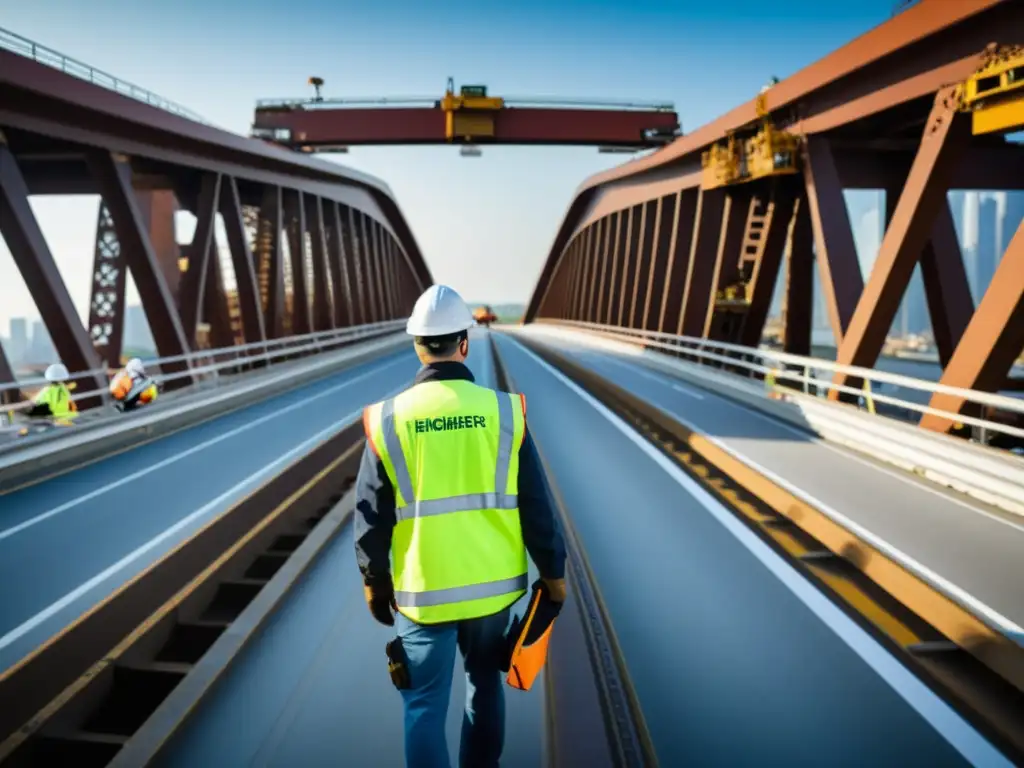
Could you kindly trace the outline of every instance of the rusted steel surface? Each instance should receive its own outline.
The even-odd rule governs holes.
[[[308,146],[415,144],[447,144],[445,113],[439,108],[382,107],[376,108],[339,108],[296,109],[287,111],[259,109],[255,113],[254,128],[263,130],[284,129],[291,131],[293,145]],[[672,112],[649,110],[575,109],[512,107],[493,112],[493,136],[473,136],[473,144],[523,144],[646,147],[658,145],[644,137],[645,130],[674,131],[678,126],[678,116]]]
[[[210,343],[226,346],[330,328],[355,319],[347,276],[360,268],[352,249],[344,247],[347,229],[369,224],[378,244],[360,252],[364,272],[384,270],[384,259],[403,301],[379,302],[375,312],[363,312],[364,321],[402,316],[432,278],[402,213],[384,182],[351,169],[200,124],[6,51],[0,51],[0,164],[5,236],[61,358],[73,371],[121,364],[126,276],[130,273],[139,293],[159,356],[177,356]],[[102,197],[96,235],[89,322],[84,326],[75,312],[27,202],[29,194],[97,194]],[[198,222],[191,243],[178,247],[173,219],[179,208],[193,212]],[[223,272],[215,224],[222,219],[235,286]],[[282,237],[289,237],[286,266]]]
[[[960,110],[962,86],[994,52],[1024,42],[1024,3],[1007,0],[924,0],[783,82],[767,87],[758,98],[657,152],[587,179],[577,192],[559,228],[525,315],[526,322],[545,317],[600,322],[756,345],[761,342],[779,271],[785,265],[782,341],[787,351],[809,353],[813,301],[811,276],[816,262],[828,318],[839,349],[839,362],[869,367],[875,365],[916,265],[920,264],[937,346],[947,375],[985,389],[1005,388],[1010,362],[1021,352],[1015,331],[1000,330],[1015,311],[1014,279],[991,290],[990,312],[974,311],[946,195],[950,189],[1016,190],[1024,187],[1024,147],[995,134],[972,136],[971,117]],[[888,200],[887,227],[877,259],[857,252],[843,189],[884,189]],[[768,172],[745,142],[769,136],[766,125],[792,142],[792,163],[780,166],[778,151],[769,154]],[[607,263],[608,287],[581,293],[591,278],[588,267]],[[734,133],[744,159],[733,168],[726,139]],[[666,199],[675,201],[671,225],[663,214]],[[858,256],[875,262],[871,274],[863,274]],[[714,143],[717,155],[702,156]]]

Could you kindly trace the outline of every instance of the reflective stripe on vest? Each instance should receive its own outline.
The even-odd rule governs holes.
[[[518,448],[525,432],[525,416],[517,415],[512,395],[482,388],[466,381],[421,383],[394,399],[369,407],[364,417],[368,440],[386,467],[396,498],[396,524],[392,539],[396,603],[402,613],[417,622],[428,624],[472,618],[492,614],[515,602],[528,588],[526,556],[519,521],[515,478],[511,476],[513,465],[518,466]],[[465,460],[456,465],[444,461],[448,455],[461,455]]]
[[[425,500],[416,499],[406,461],[395,426],[394,399],[384,402],[381,412],[381,428],[385,445],[395,473],[395,478],[402,501],[396,505],[396,515],[397,521],[427,516],[483,509],[516,509],[518,505],[517,495],[499,492],[507,486],[509,467],[514,446],[514,414],[510,399],[503,393],[496,393],[499,413],[499,443],[495,477],[495,493],[469,494],[437,499]]]

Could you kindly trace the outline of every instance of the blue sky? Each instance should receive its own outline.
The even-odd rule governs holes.
[[[449,75],[459,83],[486,83],[493,95],[674,101],[687,132],[753,96],[772,75],[784,78],[888,18],[895,0],[830,3],[819,0],[789,0],[781,5],[749,0],[715,3],[669,0],[525,2],[333,2],[313,0],[184,0],[160,4],[135,0],[34,0],[0,6],[0,26],[187,106],[223,128],[247,133],[256,98],[306,95],[309,75],[324,77],[326,96],[441,95]],[[429,148],[359,148],[337,161],[381,177],[390,185],[411,224],[436,279],[453,285],[471,300],[524,302],[529,296],[555,232],[577,186],[590,174],[622,162],[623,157],[577,148],[487,148],[480,159],[462,159],[452,147]],[[97,198],[36,198],[32,202],[80,313],[86,314]],[[0,243],[0,335],[11,316],[36,314],[6,251]]]

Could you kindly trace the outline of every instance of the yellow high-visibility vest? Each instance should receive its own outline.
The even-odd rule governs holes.
[[[69,389],[63,382],[49,383],[36,396],[34,401],[39,404],[45,404],[49,406],[53,418],[74,418],[78,415],[76,406],[72,400]]]
[[[521,395],[496,392],[463,380],[422,382],[388,401],[365,408],[364,426],[369,444],[382,461],[396,494],[396,523],[392,537],[392,563],[396,602],[399,611],[416,623],[433,624],[492,615],[517,601],[528,587],[527,562],[518,509],[518,453],[525,434],[525,398]]]

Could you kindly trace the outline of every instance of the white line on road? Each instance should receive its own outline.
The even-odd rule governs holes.
[[[328,396],[357,382],[400,363],[408,363],[407,359],[399,359],[362,373],[339,384],[233,429],[189,448],[181,452],[73,499],[0,532],[1,541],[88,501],[151,473],[160,470],[180,460],[276,418],[303,407],[312,402]]]
[[[808,581],[778,554],[660,451],[602,403],[517,340],[511,339],[515,344],[560,382],[584,400],[654,461],[696,501],[710,513],[812,612],[867,664],[902,698],[943,737],[973,765],[996,766],[1012,766],[1010,762],[968,722],[910,671],[841,609]]]
[[[704,400],[704,395],[694,390],[671,381],[666,377],[656,374],[645,369],[640,363],[632,364],[626,363],[610,355],[606,354],[598,356],[599,360],[612,363],[628,370],[631,372],[653,381],[663,386],[671,387],[673,390],[698,400]]]
[[[238,483],[202,507],[196,510],[139,547],[0,638],[0,650],[5,648],[78,599],[100,584],[197,520],[208,514],[240,494],[245,488],[261,480],[288,462],[306,452],[360,417],[362,412],[361,408],[338,420]],[[381,367],[365,374],[376,373],[397,363],[408,361],[402,360]],[[393,396],[405,388],[405,385],[387,394],[385,398]],[[354,383],[355,379],[347,383]]]

